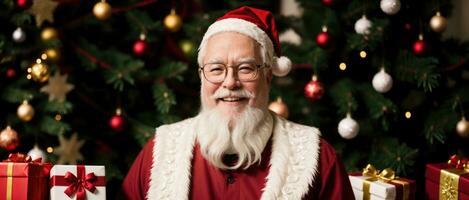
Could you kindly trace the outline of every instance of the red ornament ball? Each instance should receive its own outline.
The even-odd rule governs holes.
[[[413,28],[412,27],[411,23],[405,23],[404,26],[405,30],[409,31]]]
[[[134,44],[133,46],[133,50],[134,54],[139,55],[141,55],[145,53],[147,49],[147,45],[148,46],[145,40],[137,40]]]
[[[112,116],[109,121],[109,124],[112,129],[118,132],[122,131],[125,127],[125,122],[124,118],[120,115],[119,115],[115,114],[117,115]]]
[[[425,53],[427,48],[427,46],[424,40],[423,40],[420,39],[415,42],[414,41],[413,48],[413,53],[416,55],[421,55]]]
[[[16,71],[12,68],[8,68],[6,72],[6,77],[8,78],[12,78],[16,76]]]
[[[322,3],[326,6],[330,6],[335,2],[332,0],[321,0]]]
[[[16,0],[16,2],[17,6],[21,8],[26,9],[31,5],[32,1],[24,0]]]
[[[1,147],[9,151],[16,149],[16,148],[19,144],[19,138],[17,132],[9,126],[6,127],[8,128],[6,128],[0,132],[0,147]]]
[[[316,42],[320,47],[325,48],[329,47],[332,41],[332,37],[327,31],[323,31],[319,33],[316,38]]]
[[[309,83],[307,83],[304,89],[304,93],[305,97],[306,97],[312,101],[318,100],[323,96],[324,92],[324,88],[322,83],[318,81],[313,77],[313,81],[312,79]]]

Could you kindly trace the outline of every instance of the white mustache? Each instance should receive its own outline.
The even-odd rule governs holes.
[[[225,88],[220,88],[210,97],[213,99],[217,99],[229,97],[240,98],[253,98],[254,96],[253,94],[248,91],[243,89],[235,90],[229,90]]]

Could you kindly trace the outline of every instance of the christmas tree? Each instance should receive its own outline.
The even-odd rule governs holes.
[[[199,78],[197,70],[197,47],[207,27],[226,11],[245,5],[274,11],[281,36],[282,52],[293,61],[293,69],[287,77],[274,78],[271,93],[271,109],[293,121],[317,127],[341,156],[349,172],[359,171],[369,162],[381,169],[391,166],[398,174],[423,182],[426,163],[443,162],[452,154],[469,155],[469,124],[464,117],[469,107],[469,75],[468,67],[469,43],[453,38],[442,37],[453,8],[450,1],[349,0],[245,1],[183,0],[179,1],[135,0],[108,2],[69,0],[5,0],[0,3],[0,23],[3,27],[0,33],[0,125],[3,130],[0,136],[0,158],[6,158],[10,152],[29,152],[33,155],[42,154],[52,163],[105,165],[109,198],[114,199],[123,178],[142,146],[153,136],[155,127],[196,115],[199,110]],[[423,184],[418,184],[418,197],[423,195]],[[294,4],[293,10],[285,7]]]

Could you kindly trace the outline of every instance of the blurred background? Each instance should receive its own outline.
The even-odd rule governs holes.
[[[50,163],[106,165],[108,199],[114,199],[124,176],[141,148],[153,136],[155,127],[197,115],[199,108],[199,81],[196,58],[198,45],[207,27],[227,11],[245,5],[270,10],[274,13],[279,31],[283,54],[293,61],[293,69],[287,77],[274,78],[271,93],[271,109],[293,121],[317,127],[341,156],[349,172],[358,172],[370,162],[380,169],[391,167],[400,175],[417,181],[417,196],[423,198],[426,163],[446,162],[451,155],[469,156],[469,122],[464,118],[469,112],[469,12],[469,2],[461,0],[270,0],[246,1],[178,0],[169,1],[145,0],[80,1],[74,0],[1,0],[0,8],[0,159],[5,159],[12,151],[44,156]]]

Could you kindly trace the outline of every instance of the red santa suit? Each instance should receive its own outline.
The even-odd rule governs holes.
[[[262,154],[261,163],[253,165],[247,169],[231,170],[221,170],[211,165],[202,155],[195,138],[194,117],[174,124],[166,125],[157,128],[155,138],[147,143],[136,159],[124,181],[122,189],[125,197],[132,200],[157,199],[181,200],[186,199],[202,200],[215,199],[241,199],[245,200],[258,199],[266,200],[283,199],[354,199],[350,183],[348,177],[340,160],[333,149],[325,140],[321,139],[319,131],[315,128],[294,123],[279,117],[274,117],[274,126],[272,135]]]

